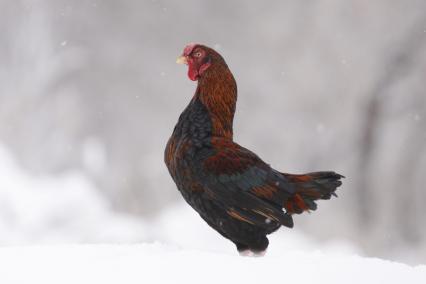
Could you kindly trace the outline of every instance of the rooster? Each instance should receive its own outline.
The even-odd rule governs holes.
[[[241,255],[263,255],[269,244],[267,236],[283,226],[293,228],[293,215],[317,209],[316,201],[336,196],[335,191],[341,184],[342,175],[329,171],[314,172],[305,174],[290,174],[277,171],[251,151],[233,142],[233,121],[237,98],[237,87],[235,79],[222,56],[214,50],[201,44],[190,44],[185,47],[182,55],[177,59],[177,63],[188,65],[188,77],[193,81],[199,81],[195,93],[189,104],[181,114],[165,149],[165,162],[172,177],[183,197],[211,227],[235,244]]]

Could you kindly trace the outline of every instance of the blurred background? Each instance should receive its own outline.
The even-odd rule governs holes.
[[[414,263],[426,263],[426,190],[426,1],[419,0],[235,1],[44,0],[22,1],[0,0],[0,245],[55,243],[76,243],[161,241],[177,245],[234,252],[234,246],[212,230],[183,202],[163,162],[163,151],[179,115],[190,99],[196,85],[186,77],[187,69],[174,63],[188,42],[199,42],[213,47],[224,56],[238,83],[239,95],[235,124],[235,141],[255,152],[277,169],[295,173],[319,170],[334,170],[347,176],[337,199],[319,203],[319,211],[295,217],[296,228],[292,231],[283,229],[273,237],[270,252],[278,254],[299,247],[319,249],[338,246],[360,254]]]

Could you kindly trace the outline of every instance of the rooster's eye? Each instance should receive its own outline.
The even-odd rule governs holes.
[[[194,57],[200,57],[201,56],[201,52],[196,52],[194,55]]]

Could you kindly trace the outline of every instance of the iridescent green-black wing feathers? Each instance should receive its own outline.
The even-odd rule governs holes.
[[[217,200],[224,205],[228,214],[232,217],[248,223],[263,227],[267,227],[269,223],[275,222],[288,227],[294,226],[291,214],[316,209],[315,199],[328,199],[341,183],[339,180],[341,176],[332,172],[323,172],[300,175],[283,174],[273,169],[252,152],[226,139],[215,138],[211,141],[216,153],[204,160],[199,180],[203,183],[209,197]]]

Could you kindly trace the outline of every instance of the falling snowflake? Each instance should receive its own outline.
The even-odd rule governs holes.
[[[316,127],[316,131],[319,133],[322,133],[323,132],[325,128],[323,124],[322,123],[318,123]]]
[[[217,52],[218,51],[221,49],[221,45],[217,43],[215,45],[214,43],[214,48]]]
[[[419,114],[415,114],[413,118],[415,121],[419,121],[420,119],[421,118]]]

